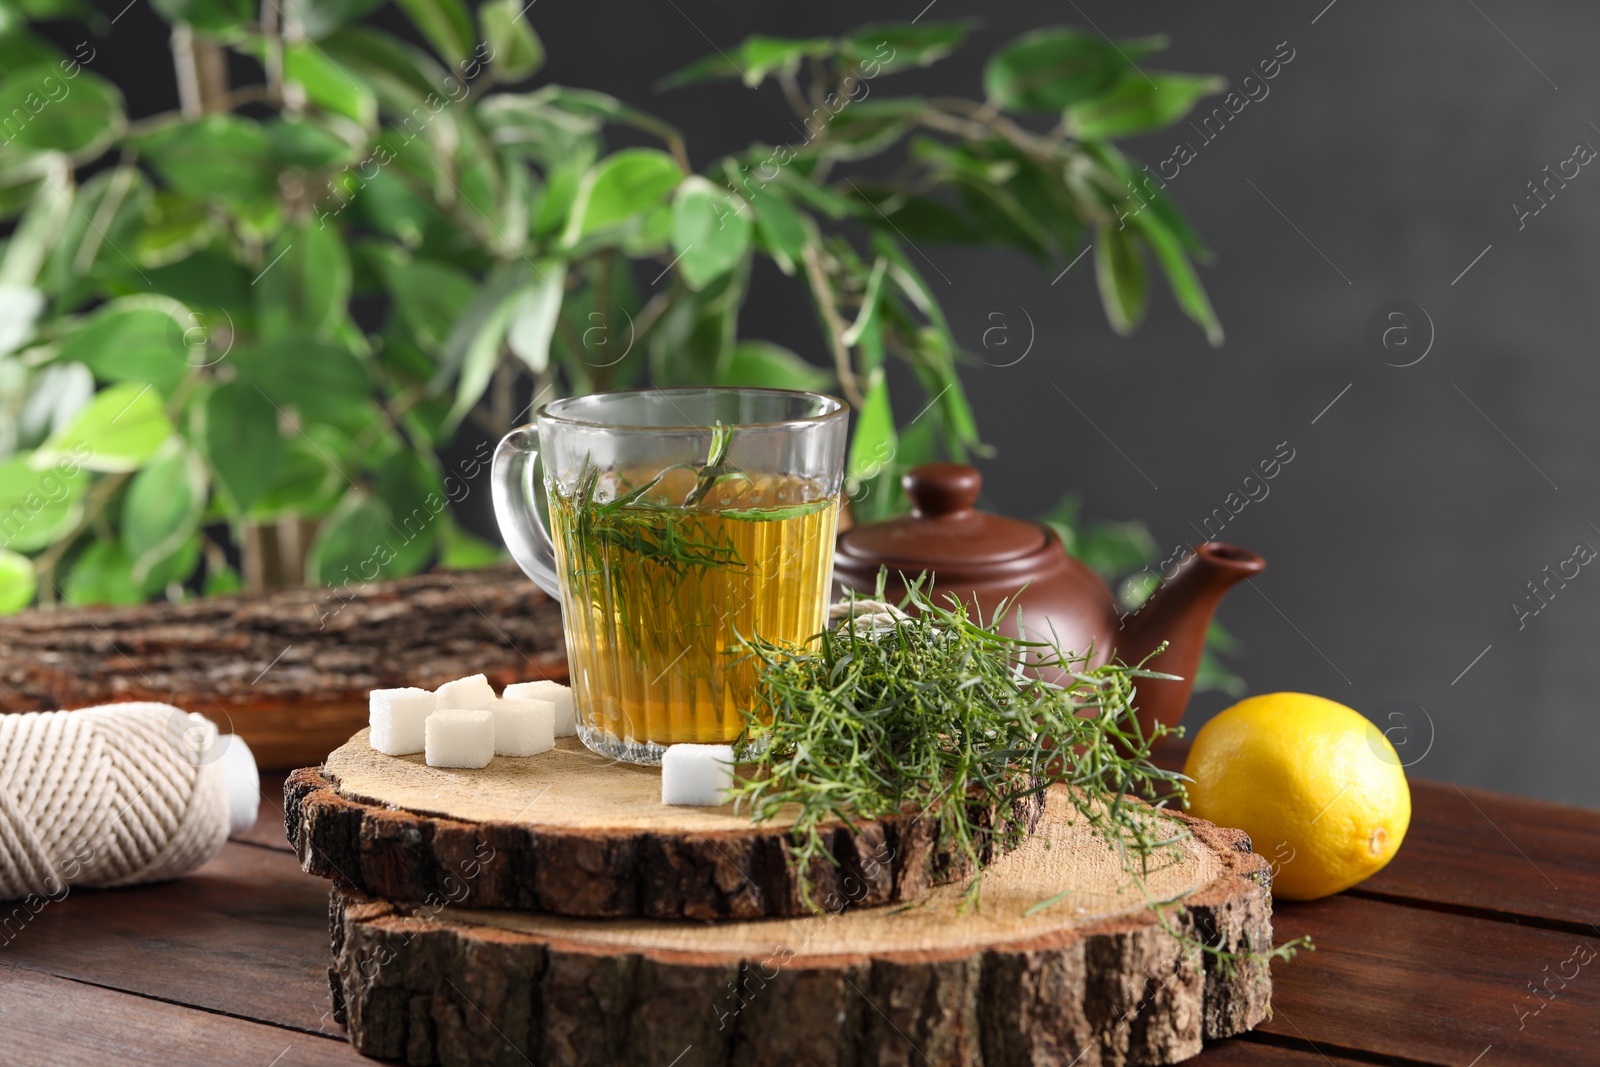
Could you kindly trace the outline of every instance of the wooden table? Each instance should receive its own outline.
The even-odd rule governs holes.
[[[1312,934],[1319,951],[1274,968],[1275,1017],[1252,1034],[1217,1044],[1190,1062],[1200,1067],[1344,1067],[1356,1064],[1447,1065],[1454,1067],[1598,1064],[1600,1055],[1600,812],[1415,780],[1413,824],[1392,865],[1355,890],[1312,904],[1279,903],[1275,918],[1277,937]],[[261,820],[199,871],[176,883],[121,891],[76,891],[22,923],[6,923],[0,950],[0,1064],[252,1065],[363,1064],[328,1013],[327,882],[302,874],[285,841],[281,823],[281,775],[264,782]],[[692,1053],[676,1067],[695,1067]]]

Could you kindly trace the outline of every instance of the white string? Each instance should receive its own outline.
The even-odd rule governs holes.
[[[69,886],[123,886],[173,878],[204,862],[221,847],[229,832],[229,803],[215,727],[208,721],[164,703],[122,703],[70,711],[0,715],[0,900],[59,895]]]

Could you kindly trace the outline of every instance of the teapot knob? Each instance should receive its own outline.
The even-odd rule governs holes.
[[[972,466],[950,463],[931,463],[916,467],[902,476],[902,485],[912,503],[915,515],[919,518],[935,518],[969,512],[977,500],[981,487],[981,474]]]

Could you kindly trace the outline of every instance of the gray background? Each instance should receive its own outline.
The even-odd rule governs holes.
[[[1600,806],[1600,716],[1593,707],[1600,567],[1586,567],[1520,630],[1513,602],[1584,540],[1600,549],[1594,449],[1600,166],[1587,167],[1520,231],[1509,204],[1542,169],[1599,140],[1600,69],[1593,60],[1600,10],[1577,2],[1304,2],[984,5],[938,0],[925,19],[982,18],[983,26],[956,55],[932,69],[883,79],[873,91],[981,94],[981,63],[992,50],[1033,26],[1090,21],[1114,37],[1167,32],[1174,42],[1150,67],[1222,74],[1235,84],[1285,41],[1296,51],[1263,100],[1251,104],[1208,146],[1184,126],[1126,144],[1133,156],[1154,164],[1181,137],[1199,150],[1168,189],[1218,254],[1203,276],[1228,334],[1225,346],[1213,351],[1161,290],[1140,333],[1121,340],[1104,324],[1087,257],[1060,279],[1014,253],[928,246],[920,252],[972,362],[964,376],[994,458],[983,463],[989,507],[1036,515],[1072,489],[1091,517],[1144,519],[1165,547],[1179,541],[1284,440],[1296,451],[1262,502],[1249,504],[1222,536],[1264,554],[1270,570],[1225,601],[1221,617],[1246,646],[1234,663],[1255,692],[1302,690],[1348,703],[1389,729],[1413,775]],[[751,142],[798,139],[775,85],[753,91],[726,84],[654,93],[656,79],[747,34],[812,35],[916,16],[926,0],[898,4],[670,2],[602,5],[544,0],[529,12],[551,55],[538,80],[603,89],[652,110],[684,129],[696,166]],[[772,275],[757,286],[742,327],[824,362],[822,344],[801,289]],[[1370,315],[1394,298],[1421,305],[1437,333],[1426,359],[1405,369],[1384,364],[1365,339]],[[169,74],[105,56],[138,112],[165,105]],[[1186,720],[1192,730],[1229,701],[1197,697]],[[1003,321],[1009,348],[984,350],[984,330]],[[902,421],[922,403],[902,389]]]

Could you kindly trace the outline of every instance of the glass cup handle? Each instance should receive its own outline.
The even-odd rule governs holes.
[[[539,516],[537,505],[538,482],[535,477],[539,440],[536,428],[523,427],[506,435],[497,448],[492,461],[491,478],[492,496],[497,522],[512,556],[526,574],[544,591],[559,602],[560,594],[552,541]]]

